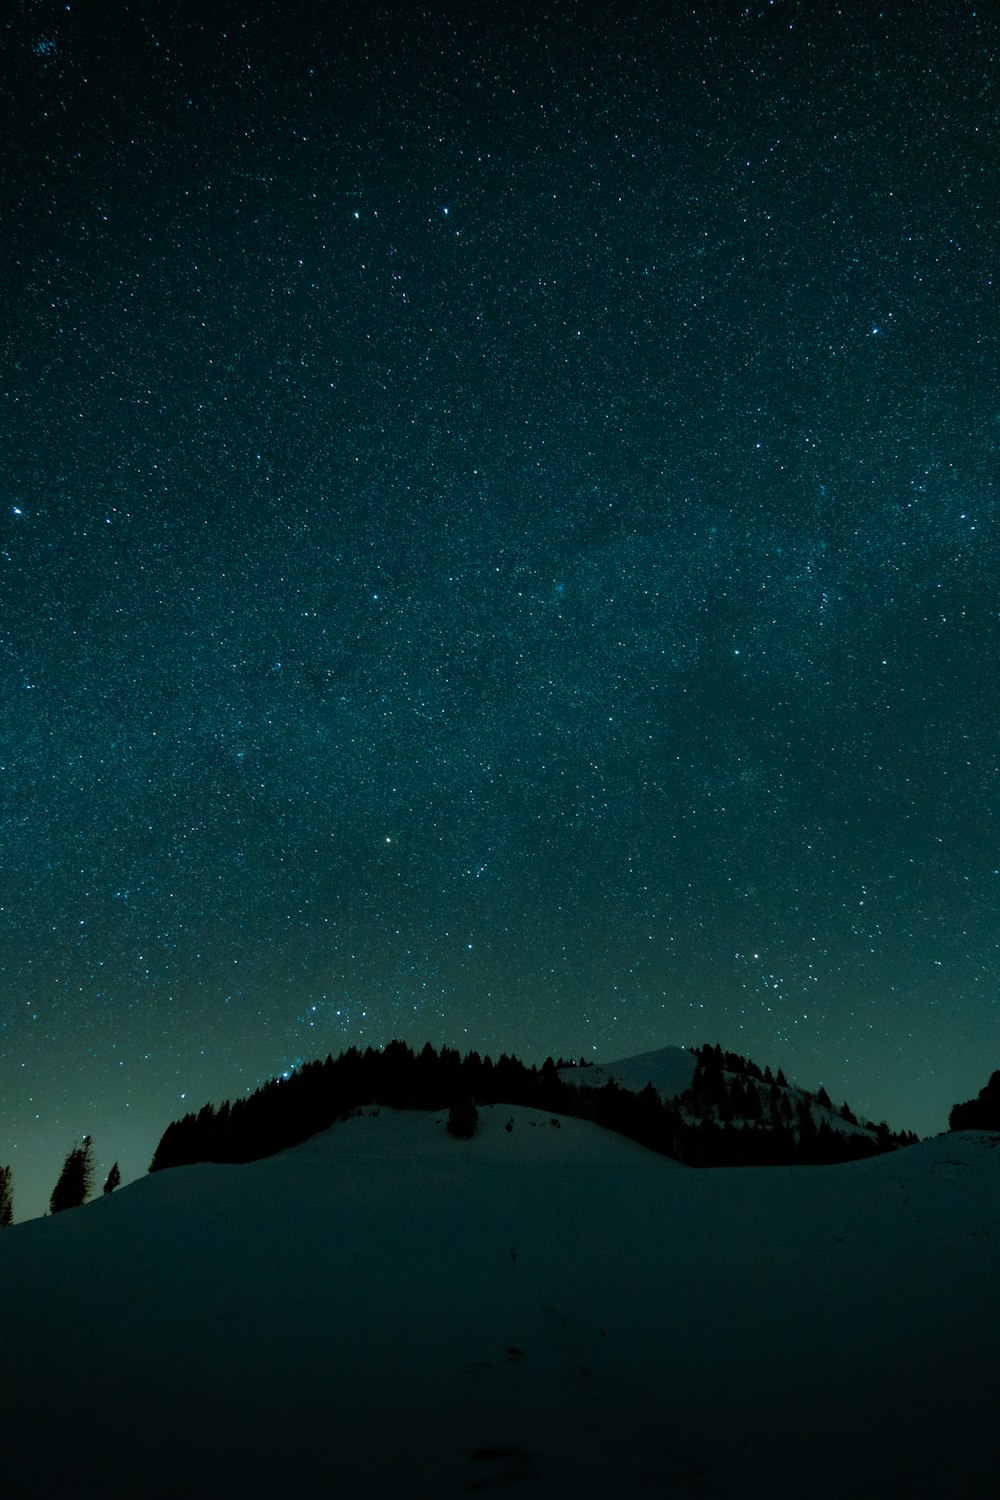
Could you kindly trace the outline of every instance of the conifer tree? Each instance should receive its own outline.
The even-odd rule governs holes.
[[[121,1175],[117,1161],[115,1161],[103,1186],[103,1194],[108,1195],[114,1191],[119,1185],[121,1180]]]
[[[479,1120],[478,1108],[472,1099],[454,1102],[450,1110],[447,1128],[449,1133],[460,1138],[471,1138],[475,1133]]]
[[[799,1099],[796,1111],[796,1121],[798,1129],[800,1146],[813,1140],[816,1134],[816,1126],[808,1096],[804,1094]]]
[[[13,1219],[13,1204],[11,1182],[11,1170],[9,1166],[0,1167],[0,1228],[11,1226]]]
[[[93,1174],[92,1141],[90,1136],[83,1136],[82,1146],[74,1146],[67,1155],[59,1178],[50,1198],[50,1210],[52,1214],[84,1204],[91,1191]]]

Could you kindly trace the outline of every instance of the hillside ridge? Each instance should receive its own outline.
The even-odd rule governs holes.
[[[814,1094],[789,1086],[780,1069],[777,1074],[716,1044],[690,1050],[691,1066],[680,1048],[639,1055],[632,1070],[632,1080],[646,1071],[657,1075],[663,1088],[650,1078],[641,1086],[624,1086],[615,1075],[615,1069],[629,1071],[627,1059],[604,1069],[547,1058],[540,1068],[503,1053],[498,1060],[426,1044],[419,1053],[396,1040],[380,1050],[351,1048],[337,1056],[306,1064],[287,1077],[270,1080],[248,1097],[216,1106],[209,1104],[168,1125],[153,1155],[150,1171],[201,1161],[249,1161],[272,1155],[304,1140],[361,1108],[383,1105],[401,1109],[436,1110],[456,1103],[521,1105],[584,1119],[619,1133],[652,1150],[691,1166],[823,1164],[855,1159],[914,1143],[913,1133],[892,1132],[887,1124],[860,1123],[845,1103],[838,1112],[823,1089]]]

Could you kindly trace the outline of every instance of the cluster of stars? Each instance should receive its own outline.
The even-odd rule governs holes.
[[[980,126],[994,105],[996,23],[969,10],[954,22],[960,69],[914,17],[830,17],[812,7],[749,5],[728,21],[641,5],[627,19],[382,17],[273,25],[253,4],[238,20],[73,14],[42,34],[21,18],[6,33],[9,265],[0,316],[5,503],[0,531],[4,922],[0,1046],[7,1076],[0,1154],[38,1186],[83,1131],[134,1175],[176,1112],[235,1094],[316,1054],[391,1040],[607,1057],[716,1039],[905,1127],[940,1128],[951,1100],[977,1091],[994,1014],[997,711],[987,693],[1000,627],[995,469],[995,224]]]

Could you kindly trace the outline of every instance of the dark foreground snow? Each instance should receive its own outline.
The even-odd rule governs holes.
[[[480,1494],[583,1500],[610,1497],[922,1497],[944,1500],[1000,1495],[1000,1297],[1000,1137],[970,1132],[939,1138],[888,1157],[831,1168],[687,1170],[587,1123],[496,1105],[471,1142],[449,1138],[442,1115],[383,1112],[350,1120],[282,1156],[244,1166],[198,1166],[158,1174],[86,1207],[0,1234],[0,1494],[15,1497],[313,1496],[430,1500]]]

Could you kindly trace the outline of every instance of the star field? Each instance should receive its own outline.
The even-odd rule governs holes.
[[[975,4],[819,8],[806,4],[430,7],[60,5],[24,0],[0,32],[4,279],[0,292],[0,1162],[12,1164],[17,1216],[41,1212],[72,1138],[92,1132],[101,1163],[138,1175],[168,1119],[346,1045],[405,1041],[607,1060],[658,1046],[719,1040],[898,1127],[935,1132],[997,1065],[1000,563],[997,505],[997,20]]]

